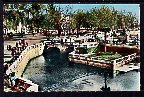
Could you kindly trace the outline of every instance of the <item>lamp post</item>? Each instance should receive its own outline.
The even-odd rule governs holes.
[[[100,89],[103,91],[110,91],[110,87],[107,87],[107,72],[104,72],[104,83],[105,85]]]

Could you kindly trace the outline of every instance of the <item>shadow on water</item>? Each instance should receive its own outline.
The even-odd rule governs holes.
[[[58,88],[61,88],[59,87],[64,86],[69,83],[73,81],[83,77],[85,76],[94,75],[98,75],[96,74],[103,76],[104,71],[108,71],[109,74],[112,72],[108,70],[103,70],[103,69],[90,66],[87,65],[74,63],[69,61],[68,58],[68,54],[73,50],[72,48],[68,48],[62,53],[59,48],[53,47],[50,48],[46,50],[44,55],[36,58],[32,60],[28,63],[26,71],[24,73],[25,77],[29,79],[38,84],[39,84],[39,89],[40,91],[55,90]]]
[[[46,72],[51,73],[54,71],[58,71],[60,67],[61,68],[69,66],[73,66],[73,63],[69,62],[68,56],[71,51],[72,53],[73,49],[71,48],[67,48],[66,47],[65,52],[61,52],[59,48],[55,47],[51,47],[51,48],[44,50],[44,54],[43,54],[45,61],[46,69],[45,67]]]
[[[79,64],[72,62],[69,61],[68,57],[69,53],[73,51],[73,48],[68,48],[64,51],[66,52],[61,53],[60,49],[56,47],[52,47],[48,49],[45,51],[45,56],[44,56],[46,67],[46,72],[51,73],[55,71],[56,72],[57,72],[62,68],[73,68],[71,69],[79,68],[83,68],[81,69],[88,72],[86,73],[91,72],[93,74],[98,74],[102,76],[103,76],[104,72],[107,72],[109,77],[112,77],[112,71],[108,69],[104,69],[90,66],[89,65]]]
[[[45,49],[43,55],[47,63],[49,63],[55,66],[59,65],[58,66],[66,65],[68,63],[69,59],[68,60],[69,53],[73,51],[73,48],[67,48],[66,47],[65,52],[61,52],[59,48],[55,47],[52,47],[48,49]]]

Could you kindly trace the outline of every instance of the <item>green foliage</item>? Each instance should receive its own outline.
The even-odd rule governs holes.
[[[11,28],[16,29],[16,26],[18,26],[19,22],[23,23],[21,24],[26,26],[28,25],[33,29],[40,29],[38,28],[47,29],[54,29],[58,30],[59,33],[59,35],[62,30],[62,27],[61,29],[63,19],[61,15],[62,11],[63,12],[61,8],[59,8],[53,4],[40,4],[34,3],[32,4],[5,4],[4,6],[4,10],[7,9],[9,9],[10,10],[4,11],[4,17],[3,15],[4,20],[4,24],[10,29]],[[133,28],[134,26],[134,21],[138,19],[136,17],[132,12],[120,11],[114,9],[114,8],[106,6],[102,6],[101,8],[93,8],[89,11],[78,10],[73,13],[70,14],[70,24],[71,22],[70,28],[74,29],[78,29],[76,30],[79,31],[81,27],[88,28],[95,28],[102,27],[100,28],[107,27],[112,28],[112,27],[116,28],[120,28],[123,26],[130,27],[128,28]],[[10,9],[8,8],[12,8],[13,5],[15,5],[15,7],[17,10]],[[70,9],[65,10],[68,12]]]
[[[115,53],[109,52],[99,52],[98,54],[92,55],[91,56],[91,57],[95,57],[99,59],[106,59],[110,60],[115,59],[122,57],[122,55],[117,53],[113,54]]]
[[[116,54],[112,55],[103,55],[98,57],[98,58],[109,59],[109,60],[116,59],[121,57],[123,56],[119,54]]]
[[[99,48],[97,47],[90,47],[92,48],[87,48],[87,50],[88,54],[95,53],[97,52]]]
[[[72,22],[73,26],[74,27],[78,29],[81,27],[85,27],[86,28],[88,27],[99,28],[97,27],[102,28],[106,27],[110,28],[114,27],[115,29],[120,28],[124,26],[131,28],[133,27],[133,24],[135,20],[137,20],[136,16],[131,13],[133,12],[119,11],[118,11],[113,8],[111,8],[107,6],[103,6],[100,8],[94,8],[90,10],[92,11],[88,12],[83,12],[85,11],[81,10],[76,11],[74,15],[73,16]]]
[[[115,53],[111,52],[98,52],[99,55],[113,55]]]

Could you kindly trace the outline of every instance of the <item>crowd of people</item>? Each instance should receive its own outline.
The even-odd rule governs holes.
[[[11,52],[11,55],[12,59],[5,64],[4,67],[4,74],[5,72],[4,79],[4,86],[8,87],[14,90],[21,91],[26,91],[26,89],[31,85],[24,83],[24,81],[17,78],[16,79],[15,72],[13,72],[8,75],[7,76],[6,72],[8,69],[12,64],[19,56],[24,49],[26,49],[27,45],[28,47],[28,41],[27,43],[25,39],[22,39],[17,42],[16,43],[14,47],[13,47],[10,45],[7,46],[7,50]]]
[[[27,83],[26,84],[24,80],[20,79],[15,76],[15,72],[10,73],[9,75],[5,75],[4,78],[4,86],[10,88],[14,91],[17,91],[22,92],[26,91],[27,88],[31,86],[31,85]]]
[[[16,42],[16,46],[14,47],[13,47],[10,45],[7,46],[7,50],[10,51],[11,51],[12,58],[13,57],[17,58],[16,57],[15,55],[20,55],[21,52],[28,46],[28,42],[25,41],[25,39],[22,39],[18,42]]]
[[[12,59],[8,62],[7,63],[4,67],[4,71],[6,74],[6,71],[12,64],[19,56],[24,49],[26,49],[27,45],[28,47],[28,41],[27,43],[25,39],[21,39],[20,41],[16,42],[16,43],[15,47],[13,47],[10,45],[7,46],[7,50],[11,52]]]

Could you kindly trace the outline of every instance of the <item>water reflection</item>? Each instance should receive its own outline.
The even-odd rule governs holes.
[[[23,75],[23,77],[33,81],[35,83],[39,85],[40,87],[40,91],[100,91],[100,89],[104,84],[103,71],[105,70],[98,68],[80,64],[77,64],[71,63],[68,61],[66,56],[68,52],[64,54],[62,54],[57,50],[54,51],[51,49],[45,57],[41,56],[34,59],[29,62],[25,71]],[[140,76],[139,72],[138,72],[133,71],[128,73],[120,75],[114,78],[108,77],[108,86],[110,86],[112,91],[138,91],[140,87]],[[112,71],[107,70],[109,74],[110,76],[112,72]]]

